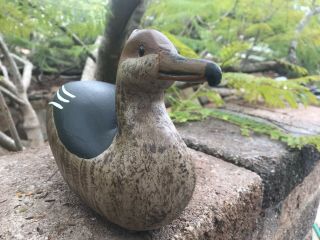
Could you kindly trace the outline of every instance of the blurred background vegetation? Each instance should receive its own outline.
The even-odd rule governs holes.
[[[27,1],[21,0],[0,0],[0,31],[4,36],[7,43],[14,52],[21,53],[25,53],[29,59],[35,66],[38,71],[43,71],[51,73],[68,69],[73,68],[80,71],[84,64],[86,56],[83,47],[75,43],[70,36],[60,29],[60,26],[68,28],[69,32],[75,34],[86,44],[91,47],[97,36],[102,34],[105,25],[106,1],[100,0],[79,1],[73,0],[64,1],[40,0]]]
[[[207,0],[198,1],[188,0],[154,0],[149,3],[141,25],[146,28],[155,28],[166,33],[175,42],[182,54],[193,57],[210,55],[226,69],[244,58],[259,61],[264,61],[278,59],[287,59],[291,41],[297,37],[298,42],[297,51],[297,64],[307,70],[309,74],[319,74],[320,68],[320,15],[313,15],[305,25],[300,33],[296,35],[297,26],[309,12],[318,5],[317,1],[307,0],[263,0],[259,1],[251,0],[227,0],[223,1]],[[82,69],[86,57],[83,47],[73,41],[59,26],[65,27],[80,38],[89,48],[93,48],[94,42],[98,35],[102,35],[105,24],[105,14],[108,13],[107,0],[92,0],[82,1],[70,0],[66,1],[38,0],[29,1],[19,0],[0,0],[0,29],[11,49],[18,51],[26,48],[30,51],[24,51],[39,71],[53,72],[64,69],[73,68]]]
[[[209,54],[225,68],[232,66],[242,58],[261,61],[287,58],[291,40],[298,38],[297,57],[297,64],[305,68],[311,74],[318,74],[320,70],[320,14],[310,18],[300,33],[296,37],[296,30],[300,22],[308,12],[317,5],[317,1],[297,0],[286,1],[282,0],[264,0],[260,1],[248,0],[228,0],[224,1],[212,0],[195,1],[189,0],[155,0],[149,2],[143,21],[142,26],[146,28],[155,28],[166,33],[172,38],[176,38],[176,44],[184,55],[195,57],[205,53]],[[78,1],[74,0],[63,1],[41,0],[26,1],[20,0],[0,0],[0,29],[10,47],[15,50],[28,49],[27,53],[29,58],[39,71],[54,72],[59,70],[71,68],[82,69],[85,59],[85,53],[83,47],[73,41],[59,26],[67,27],[68,31],[77,35],[87,46],[91,48],[97,36],[103,33],[105,22],[105,14],[108,13],[107,1],[101,0]]]
[[[193,92],[189,94],[183,93],[184,87],[175,85],[168,90],[166,102],[172,119],[176,122],[183,122],[202,119],[210,116],[229,121],[242,127],[244,134],[248,130],[267,134],[298,147],[300,139],[289,137],[284,133],[273,131],[273,127],[252,124],[248,119],[238,118],[204,106],[222,107],[228,99],[233,99],[232,95],[246,103],[278,108],[290,107],[296,108],[300,105],[319,105],[320,87],[320,0],[227,0],[223,1],[213,0],[148,0],[141,24],[141,28],[154,28],[164,33],[174,43],[181,55],[196,58],[204,58],[217,62],[225,73],[220,88],[209,88],[205,85],[193,86]],[[84,1],[74,0],[0,0],[0,31],[11,52],[29,59],[34,65],[33,76],[41,75],[52,76],[73,75],[80,76],[90,52],[97,48],[95,44],[97,38],[105,33],[106,20],[113,13],[107,0],[88,0]],[[311,141],[320,148],[320,136]]]
[[[316,2],[312,1],[299,1],[267,0],[257,1],[251,0],[203,1],[181,0],[174,1],[168,0],[154,2],[149,8],[145,17],[145,25],[155,27],[161,30],[167,31],[175,35],[180,40],[199,54],[205,50],[212,54],[224,65],[231,65],[237,60],[236,57],[242,57],[249,53],[252,59],[261,60],[259,61],[286,58],[291,41],[295,36],[295,31],[299,23]],[[299,36],[299,42],[297,51],[298,59],[298,64],[306,68],[312,73],[319,73],[320,35],[319,16],[311,19]]]

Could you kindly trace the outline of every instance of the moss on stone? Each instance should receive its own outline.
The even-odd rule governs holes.
[[[305,68],[295,64],[293,64],[287,61],[283,60],[276,60],[282,67],[284,71],[289,78],[294,78],[306,76],[308,75],[308,70]]]
[[[194,102],[194,99],[205,94],[211,96],[210,100],[218,106],[223,105],[223,100],[215,95],[219,95],[213,91],[209,94],[209,91],[202,85],[193,95],[186,99],[182,98],[179,93],[179,90],[173,87],[170,91],[169,95],[167,99],[171,104],[171,111],[169,112],[170,116],[174,122],[179,123],[190,121],[200,121],[209,117],[213,117],[236,125],[241,129],[241,135],[248,136],[252,133],[267,135],[272,139],[277,140],[286,144],[291,148],[301,148],[306,145],[312,145],[316,147],[319,152],[320,150],[320,135],[304,136],[295,136],[287,132],[275,125],[263,120],[260,120],[233,112],[218,109],[206,108]],[[250,83],[254,86],[256,84]]]

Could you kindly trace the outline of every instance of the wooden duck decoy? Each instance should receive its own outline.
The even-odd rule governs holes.
[[[186,146],[169,117],[164,104],[164,90],[172,85],[174,81],[183,81],[202,82],[207,80],[210,85],[217,85],[221,78],[221,70],[215,63],[207,61],[187,59],[178,55],[177,51],[171,42],[160,32],[153,30],[135,30],[131,35],[125,45],[120,58],[117,75],[116,85],[95,81],[82,81],[67,83],[58,90],[48,110],[47,123],[47,129],[49,141],[55,159],[63,177],[73,191],[77,193],[90,207],[110,221],[130,230],[146,230],[155,229],[169,223],[181,213],[188,203],[193,193],[196,178],[191,156]]]

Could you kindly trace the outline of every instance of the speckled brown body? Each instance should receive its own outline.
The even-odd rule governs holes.
[[[146,230],[158,228],[169,223],[181,213],[188,203],[192,196],[196,180],[194,167],[191,159],[191,155],[168,115],[164,103],[164,90],[172,84],[174,80],[178,78],[183,81],[188,79],[200,81],[204,79],[204,70],[207,63],[194,60],[190,63],[180,57],[171,42],[162,34],[153,30],[141,30],[132,34],[127,43],[120,59],[117,76],[116,105],[118,132],[109,148],[95,158],[89,159],[83,159],[68,151],[59,138],[54,121],[52,107],[48,111],[47,129],[51,148],[61,174],[72,190],[79,194],[82,199],[92,208],[112,222],[130,230]],[[173,75],[159,76],[161,71],[172,71],[172,64],[179,75]],[[181,75],[181,72],[190,69],[194,75]],[[145,47],[141,52],[141,43]]]
[[[157,228],[169,223],[183,210],[191,198],[195,183],[195,174],[188,150],[168,116],[163,101],[163,92],[148,94],[134,91],[132,92],[123,90],[121,83],[117,85],[117,104],[119,131],[112,144],[105,152],[93,159],[82,159],[68,151],[59,140],[52,115],[52,106],[49,110],[47,127],[50,145],[61,173],[68,184],[87,204],[109,220],[125,228],[135,230],[145,230]]]

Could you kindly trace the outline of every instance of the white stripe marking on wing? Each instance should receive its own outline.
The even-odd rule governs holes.
[[[63,84],[62,89],[63,93],[68,96],[72,98],[75,98],[76,96],[72,94],[65,89],[64,85]]]
[[[49,102],[49,104],[54,106],[58,108],[59,109],[63,109],[63,106],[61,104],[54,102]]]
[[[70,101],[64,98],[60,95],[59,90],[57,92],[57,97],[60,101],[64,102],[69,103]]]

